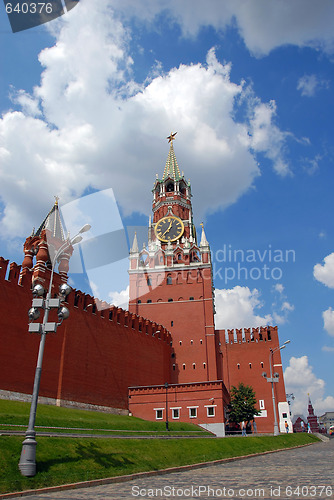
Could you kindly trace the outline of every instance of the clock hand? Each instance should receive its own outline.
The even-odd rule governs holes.
[[[171,220],[169,226],[161,236],[162,237],[169,231],[172,225],[172,221]]]

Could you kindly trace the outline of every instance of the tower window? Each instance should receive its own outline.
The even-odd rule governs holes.
[[[179,253],[177,257],[178,260],[180,261],[182,259],[182,255]]]
[[[147,277],[147,286],[152,286],[152,282],[151,277]]]
[[[177,370],[176,369],[176,366],[174,362],[173,367],[173,371]]]
[[[153,300],[149,299],[148,298],[147,303],[152,303],[152,301]]]
[[[137,303],[140,304],[141,302],[141,300],[138,300]]]
[[[261,363],[261,368],[263,368],[264,367],[264,363],[262,361]]]
[[[179,344],[182,345],[182,341],[179,341]]]
[[[168,298],[168,302],[173,302],[173,299],[172,298]]]
[[[251,369],[252,368],[252,364],[250,362],[249,364],[249,368]]]
[[[196,364],[194,362],[192,366],[193,366],[193,369],[196,369]]]
[[[174,183],[171,182],[167,184],[166,189],[167,192],[173,192],[174,190]]]
[[[167,285],[172,285],[172,278],[171,274],[168,274],[167,277]]]
[[[240,364],[238,362],[237,367],[239,371],[240,368]]]
[[[171,322],[171,327],[173,327],[173,319]]]
[[[203,368],[206,369],[206,363],[204,361],[203,366]]]
[[[190,340],[191,346],[193,344],[193,340]]]
[[[203,340],[201,338],[200,340],[200,344],[203,344]]]
[[[185,370],[186,369],[186,365],[184,363],[183,365],[183,370]]]
[[[188,298],[190,299],[188,300],[194,300],[194,297],[192,296]]]

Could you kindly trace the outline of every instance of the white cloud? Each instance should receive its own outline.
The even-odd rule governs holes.
[[[278,291],[279,293],[283,293],[284,289],[284,287],[281,283],[278,283],[274,286],[274,290]]]
[[[14,104],[19,104],[23,111],[26,115],[35,117],[42,115],[41,110],[39,108],[39,101],[23,90],[15,91],[12,86],[12,92],[10,96],[11,100]]]
[[[120,307],[127,310],[128,309],[129,297],[129,287],[128,285],[126,289],[121,291],[122,292],[110,292],[109,295],[110,299],[110,303],[118,307]]]
[[[328,88],[329,86],[328,81],[319,79],[318,75],[313,74],[309,75],[305,75],[298,80],[297,89],[301,91],[301,95],[304,96],[310,97],[314,96],[317,91],[322,88]]]
[[[221,64],[216,58],[214,50],[209,51],[206,64],[182,65],[154,78],[147,84],[140,87],[131,78],[132,61],[128,47],[130,34],[113,15],[109,3],[96,0],[85,0],[57,23],[56,44],[41,51],[39,58],[44,68],[39,86],[35,87],[32,97],[20,89],[16,97],[25,110],[6,113],[0,121],[1,151],[0,183],[2,187],[1,200],[4,206],[0,227],[0,234],[7,239],[15,235],[26,236],[27,228],[39,223],[42,214],[47,213],[55,194],[59,195],[61,205],[81,195],[89,188],[102,189],[111,187],[126,216],[133,211],[148,213],[150,209],[150,192],[147,188],[148,179],[154,180],[156,170],[161,175],[167,155],[167,143],[161,143],[171,130],[179,130],[178,142],[175,148],[180,168],[191,178],[193,193],[197,195],[196,216],[201,219],[206,211],[213,211],[235,202],[251,185],[260,172],[254,153],[261,152],[271,159],[277,172],[285,174],[288,170],[283,158],[285,134],[274,125],[276,109],[274,103],[264,104],[243,84],[230,81],[230,64]],[[244,100],[249,101],[250,121],[238,122],[234,119],[236,109]],[[203,165],[207,176],[215,177],[216,183],[202,183]],[[37,184],[44,186],[32,204],[31,195]]]
[[[294,306],[287,300],[287,296],[284,292],[285,288],[281,283],[278,283],[273,286],[272,291],[275,295],[275,300],[272,304],[273,311],[272,313],[273,319],[275,324],[283,324],[287,322],[288,318],[288,314],[294,310]]]
[[[167,8],[165,0],[146,0],[144,9],[141,1],[135,0],[114,0],[113,4],[119,9],[123,10],[127,16],[134,15],[147,21],[156,21],[156,16],[163,13],[164,22],[172,20],[180,24],[184,36],[195,36],[203,26],[212,26],[218,31],[222,31],[231,25],[236,26],[249,51],[257,56],[264,56],[277,47],[290,44],[302,47],[312,47],[330,54],[334,53],[334,39],[333,32],[334,6],[332,0],[323,0],[319,3],[313,0],[276,1],[260,0],[223,0],[207,0],[203,9],[203,0],[170,0]]]
[[[324,397],[325,391],[325,381],[317,377],[313,371],[313,367],[309,365],[308,356],[301,356],[300,358],[292,357],[290,359],[289,366],[285,369],[284,374],[285,384],[287,393],[293,393],[295,397],[292,407],[293,414],[302,414],[307,417],[308,393],[314,408],[319,417],[323,412],[333,410],[334,406],[334,397],[330,396]]]
[[[255,312],[263,306],[260,300],[260,293],[256,288],[251,290],[247,287],[236,286],[232,289],[215,289],[215,306],[216,310],[215,321],[215,325],[217,329],[252,327],[264,326],[271,322],[272,319],[270,315],[261,316]]]
[[[287,301],[284,301],[282,305],[282,310],[285,311],[292,311],[294,310],[294,306]]]
[[[333,308],[330,308],[323,312],[324,328],[327,332],[329,335],[334,336],[334,310],[331,309]]]
[[[322,351],[327,352],[334,352],[334,347],[330,346],[323,346],[322,349]]]
[[[325,257],[323,265],[317,263],[314,267],[314,276],[316,279],[330,288],[334,288],[334,252]]]
[[[283,132],[273,123],[276,115],[277,109],[275,101],[272,100],[268,103],[262,103],[258,98],[254,98],[254,103],[250,111],[250,123],[251,147],[255,150],[253,151],[264,153],[266,157],[272,160],[275,169],[277,173],[283,176],[291,173],[289,166],[284,157],[284,147],[287,137],[291,135]]]

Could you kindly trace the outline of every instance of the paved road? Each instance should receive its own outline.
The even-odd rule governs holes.
[[[28,496],[26,500],[89,500],[93,499],[108,500],[155,498],[162,499],[169,498],[196,499],[209,500],[217,498],[260,498],[268,500],[279,499],[323,499],[334,498],[334,439],[327,442],[296,449],[249,458],[219,465],[151,477],[137,479],[128,482]]]

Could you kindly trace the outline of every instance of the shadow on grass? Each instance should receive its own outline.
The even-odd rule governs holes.
[[[135,464],[125,456],[119,453],[103,453],[98,446],[94,443],[83,444],[79,443],[76,447],[75,451],[77,456],[56,458],[45,461],[39,461],[37,465],[38,472],[47,472],[52,467],[59,464],[64,464],[77,463],[83,460],[93,460],[97,466],[98,465],[106,469],[111,468],[118,468]]]

